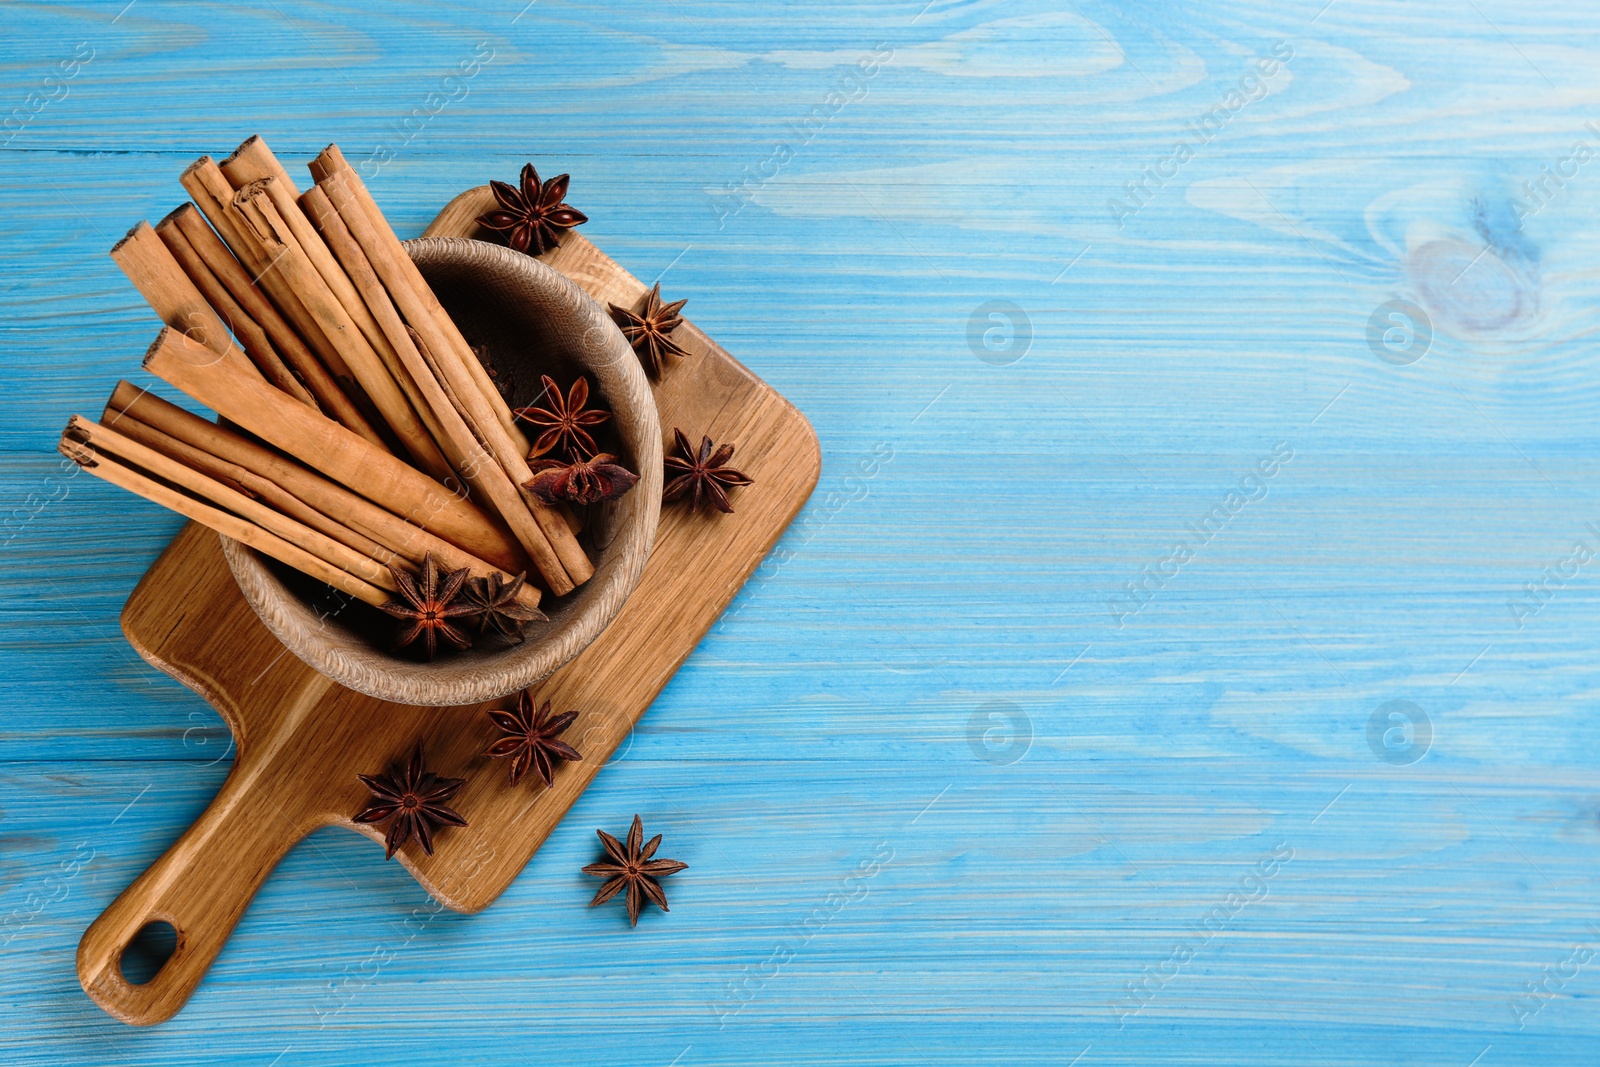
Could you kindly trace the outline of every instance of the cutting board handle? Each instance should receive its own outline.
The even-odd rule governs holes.
[[[269,873],[298,841],[317,826],[297,824],[274,800],[273,783],[237,763],[223,787],[199,819],[153,864],[121,894],[89,928],[80,942],[77,964],[80,981],[86,993],[110,1015],[135,1026],[163,1022],[178,1012],[190,997]],[[149,923],[168,922],[176,931],[176,948],[150,980],[136,985],[123,975],[123,953]]]

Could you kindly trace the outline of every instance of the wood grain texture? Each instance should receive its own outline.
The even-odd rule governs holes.
[[[1587,565],[1519,626],[1506,606],[1599,522],[1594,268],[1600,261],[1600,160],[1586,163],[1519,229],[1507,201],[1600,123],[1592,73],[1600,16],[1579,2],[1093,3],[557,3],[308,5],[199,8],[142,0],[113,25],[120,5],[7,7],[0,82],[17,107],[79,39],[97,45],[96,59],[0,153],[1,489],[39,511],[6,549],[0,739],[4,909],[40,909],[5,949],[6,1057],[23,1064],[404,1063],[953,1064],[1441,1065],[1586,1064],[1600,1034],[1600,970],[1586,964],[1519,1027],[1514,1001],[1593,937],[1600,861],[1595,572]],[[120,604],[178,524],[81,481],[52,496],[50,450],[65,414],[95,406],[155,323],[103,252],[131,222],[174,205],[173,167],[255,131],[297,161],[337,139],[354,161],[394,151],[369,184],[404,236],[420,233],[446,197],[535,161],[544,175],[571,171],[588,238],[670,299],[811,417],[824,446],[824,479],[805,512],[520,878],[481,916],[435,915],[413,880],[352,834],[322,831],[285,858],[182,1016],[133,1033],[86,1005],[71,970],[80,930],[198,814],[225,774],[218,721],[194,695],[139,662],[115,629]],[[620,833],[636,810],[689,870],[671,879],[671,915],[587,911],[595,826]],[[1186,123],[1217,105],[1277,39],[1293,43],[1288,82],[1247,106],[1119,231],[1105,203],[1170,154]],[[1281,440],[1296,457],[1120,631],[1104,607]],[[1109,1008],[1282,841],[1296,850],[1251,904],[1122,1028]],[[1374,308],[1430,292],[1437,331],[1429,355],[1407,368],[1380,362],[1365,340]],[[1412,766],[1383,764],[1366,744],[1368,718],[1392,699],[1412,700],[1432,717],[1432,750]],[[973,357],[968,318],[991,299],[1017,303],[1034,332],[1026,358],[998,367]],[[967,731],[990,700],[1025,712],[1032,745],[1009,766],[976,759]],[[895,55],[802,146],[792,130],[881,40]],[[414,137],[394,131],[482,41],[495,55]],[[1539,321],[1472,337],[1462,309],[1531,290]],[[842,909],[828,900],[883,841],[895,857]],[[1471,244],[1459,267],[1411,257],[1407,237]],[[61,890],[47,879],[86,840],[99,851]],[[749,179],[752,200],[718,225],[727,185]],[[773,178],[754,181],[778,142],[798,149]]]

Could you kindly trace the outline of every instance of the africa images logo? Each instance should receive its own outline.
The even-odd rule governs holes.
[[[1223,498],[1195,521],[1184,524],[1187,538],[1176,540],[1168,554],[1155,563],[1144,565],[1138,578],[1123,582],[1123,593],[1106,598],[1106,607],[1117,629],[1122,630],[1128,618],[1138,615],[1147,604],[1207,545],[1249,504],[1267,498],[1270,482],[1295,455],[1293,447],[1287,442],[1277,442],[1269,454],[1260,457],[1251,471],[1241,477],[1236,487],[1230,489]]]

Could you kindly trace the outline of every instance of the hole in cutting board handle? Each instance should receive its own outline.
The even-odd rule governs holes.
[[[176,951],[178,940],[178,933],[172,924],[163,920],[155,920],[144,925],[123,950],[119,958],[119,968],[124,979],[131,985],[140,986],[152,981]]]

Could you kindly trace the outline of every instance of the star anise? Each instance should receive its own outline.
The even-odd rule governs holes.
[[[433,855],[433,835],[435,827],[443,825],[467,826],[466,820],[446,804],[465,783],[464,779],[442,777],[425,770],[422,748],[419,743],[406,766],[393,765],[387,774],[374,776],[357,775],[374,794],[365,807],[352,818],[359,823],[388,823],[385,835],[386,860],[415,835],[427,855]]]
[[[525,606],[515,600],[525,584],[526,572],[508,580],[497,570],[487,577],[472,578],[468,581],[463,595],[478,617],[478,632],[480,637],[491,629],[510,640],[521,643],[523,624],[532,621],[547,621],[547,616],[537,609]]]
[[[643,835],[641,818],[636,814],[628,835],[626,848],[612,836],[599,829],[597,833],[612,861],[593,863],[582,868],[584,873],[609,879],[599,890],[591,902],[592,907],[608,901],[625,887],[627,891],[627,910],[632,925],[636,926],[646,895],[664,911],[670,911],[664,892],[656,879],[685,870],[687,865],[678,861],[652,858],[660,843],[662,835],[657,835],[641,848]]]
[[[742,473],[726,466],[735,451],[735,445],[724,444],[713,453],[713,441],[704,435],[698,450],[694,449],[681,429],[674,428],[677,455],[666,456],[665,465],[668,478],[663,491],[663,502],[670,502],[688,495],[691,502],[691,512],[698,512],[702,498],[724,514],[734,512],[724,487],[753,485],[753,480]]]
[[[528,689],[519,694],[515,709],[487,711],[488,716],[505,735],[484,751],[483,756],[490,758],[511,757],[510,781],[513,786],[517,785],[531,767],[547,787],[553,783],[553,759],[581,760],[582,756],[575,748],[557,738],[577,717],[577,711],[569,711],[550,718],[551,703],[547,700],[537,709]]]
[[[643,305],[638,313],[614,304],[608,305],[613,317],[632,346],[650,377],[659,378],[665,366],[665,356],[683,357],[687,352],[667,335],[684,321],[678,313],[686,303],[686,298],[664,305],[660,297],[660,285],[658,281],[643,299]]]
[[[616,457],[602,452],[586,460],[580,459],[569,464],[549,459],[535,461],[530,465],[535,477],[523,485],[548,504],[563,501],[578,504],[591,504],[615,498],[623,494],[638,481],[638,476],[614,462]]]
[[[563,174],[542,183],[531,161],[522,168],[519,189],[501,181],[491,181],[491,188],[500,208],[487,212],[476,219],[480,225],[504,234],[511,249],[537,256],[556,247],[563,232],[587,221],[587,216],[563,202],[569,183],[569,174]]]
[[[610,419],[610,413],[597,410],[586,410],[589,388],[587,377],[579,376],[564,398],[558,384],[547,374],[542,377],[544,395],[548,397],[548,407],[529,406],[515,410],[516,417],[545,429],[534,443],[528,458],[532,460],[562,446],[575,460],[597,452],[596,443],[585,427],[598,425]]]
[[[477,609],[460,597],[469,572],[465,568],[441,576],[437,563],[429,552],[425,557],[418,578],[391,564],[389,568],[403,598],[381,606],[383,611],[408,623],[396,640],[395,648],[407,646],[421,638],[429,661],[435,657],[440,637],[460,650],[472,644],[470,636],[452,623],[451,619],[474,614]]]

